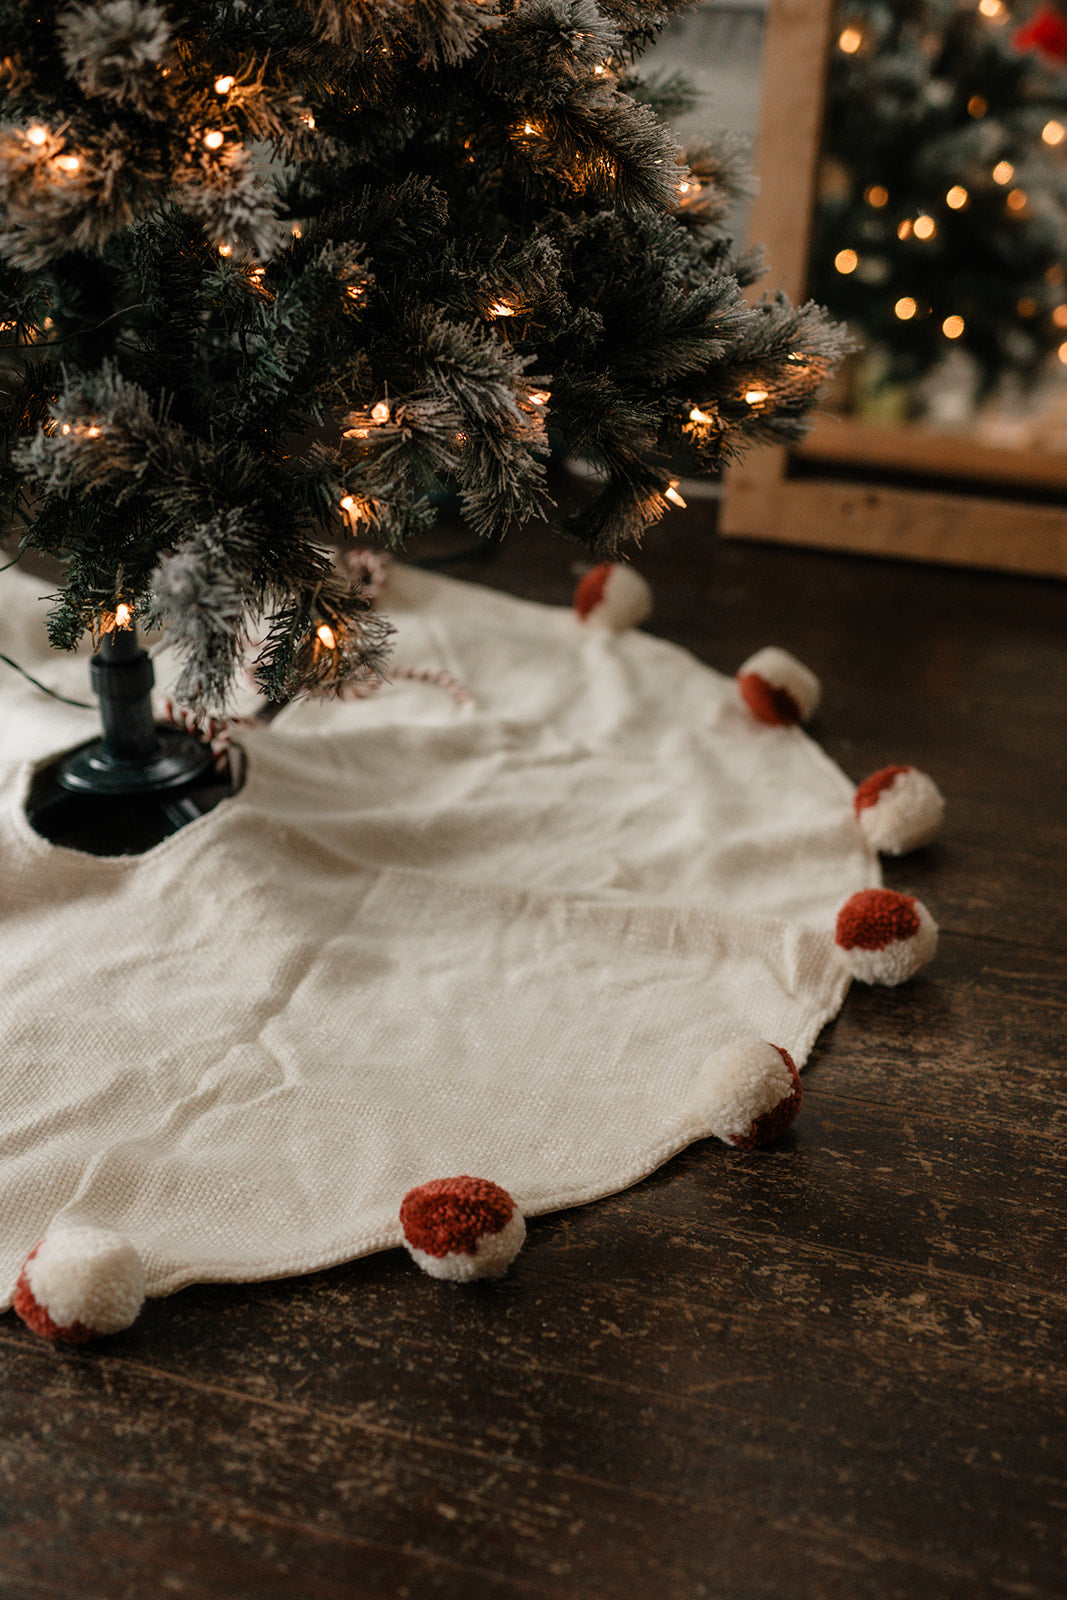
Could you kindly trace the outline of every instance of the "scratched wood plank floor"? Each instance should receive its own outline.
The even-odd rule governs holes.
[[[988,1595],[1061,1600],[1066,1588],[1067,1290],[1063,1272],[1067,906],[1065,865],[1067,587],[1052,583],[714,541],[706,503],[652,532],[638,560],[658,594],[652,627],[728,673],[765,642],[787,646],[821,674],[826,700],[813,734],[854,779],[898,758],[934,773],[951,803],[943,842],[886,870],[889,884],[919,892],[943,926],[936,965],[898,992],[855,988],[812,1055],[801,1122],[773,1148],[743,1157],[713,1142],[691,1149],[630,1193],[532,1224],[526,1250],[502,1284],[465,1291],[430,1283],[398,1252],[300,1281],[195,1289],[150,1305],[130,1333],[81,1352],[54,1352],[9,1316],[0,1319],[0,1595],[98,1600],[187,1595],[203,1600],[361,1597],[460,1600],[969,1600]],[[453,571],[534,599],[568,601],[576,548],[531,530],[509,538],[492,560],[460,562]]]

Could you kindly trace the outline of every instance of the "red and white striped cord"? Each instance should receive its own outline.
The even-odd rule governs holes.
[[[397,680],[424,682],[441,688],[448,692],[457,705],[473,704],[473,696],[460,681],[443,669],[437,670],[429,668],[398,668],[390,671],[388,677],[354,682],[342,688],[337,698],[342,699],[367,699]]]
[[[155,702],[154,712],[162,723],[188,733],[209,746],[214,757],[216,770],[224,774],[228,769],[229,757],[235,731],[245,728],[260,727],[266,725],[257,717],[236,717],[228,720],[181,705],[166,697]]]

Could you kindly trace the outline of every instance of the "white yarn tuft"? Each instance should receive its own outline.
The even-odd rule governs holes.
[[[97,1336],[115,1333],[128,1328],[138,1316],[145,1298],[145,1275],[141,1258],[130,1241],[121,1234],[89,1227],[60,1228],[49,1234],[25,1265],[24,1279],[36,1303],[60,1330],[79,1324]]]
[[[438,1257],[406,1243],[405,1247],[415,1262],[427,1275],[439,1279],[459,1282],[501,1276],[517,1256],[525,1240],[526,1228],[524,1217],[516,1205],[504,1227],[479,1239],[472,1253],[456,1251]]]
[[[756,1120],[781,1104],[794,1090],[793,1078],[779,1050],[766,1041],[751,1037],[735,1039],[723,1047],[709,1060],[692,1084],[691,1103],[706,1132],[728,1142],[745,1137]]]

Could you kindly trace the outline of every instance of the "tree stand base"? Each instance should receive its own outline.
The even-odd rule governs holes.
[[[104,737],[90,741],[59,759],[57,774],[58,784],[71,791],[101,795],[141,796],[166,793],[193,785],[204,777],[213,764],[212,752],[204,743],[179,730],[155,725],[156,750],[140,762],[116,758]]]
[[[131,624],[125,622],[106,633],[90,663],[90,677],[100,705],[103,735],[57,757],[37,772],[27,804],[27,815],[33,830],[54,843],[96,855],[140,855],[205,812],[234,791],[230,777],[219,778],[210,747],[183,730],[155,723],[151,708],[152,665]]]
[[[158,729],[162,751],[142,769],[123,773],[105,769],[124,764],[101,761],[100,740],[95,740],[49,762],[35,774],[25,810],[33,830],[54,844],[100,856],[141,855],[234,793],[232,778],[216,773],[210,748],[188,735],[163,727]]]

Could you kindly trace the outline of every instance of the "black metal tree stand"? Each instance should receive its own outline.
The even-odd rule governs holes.
[[[150,701],[155,671],[132,622],[107,631],[90,663],[91,684],[99,702],[103,734],[39,768],[27,801],[27,813],[34,830],[53,842],[99,855],[138,855],[199,816],[231,792],[230,782],[215,775],[213,755],[207,744],[185,732],[155,722]]]

